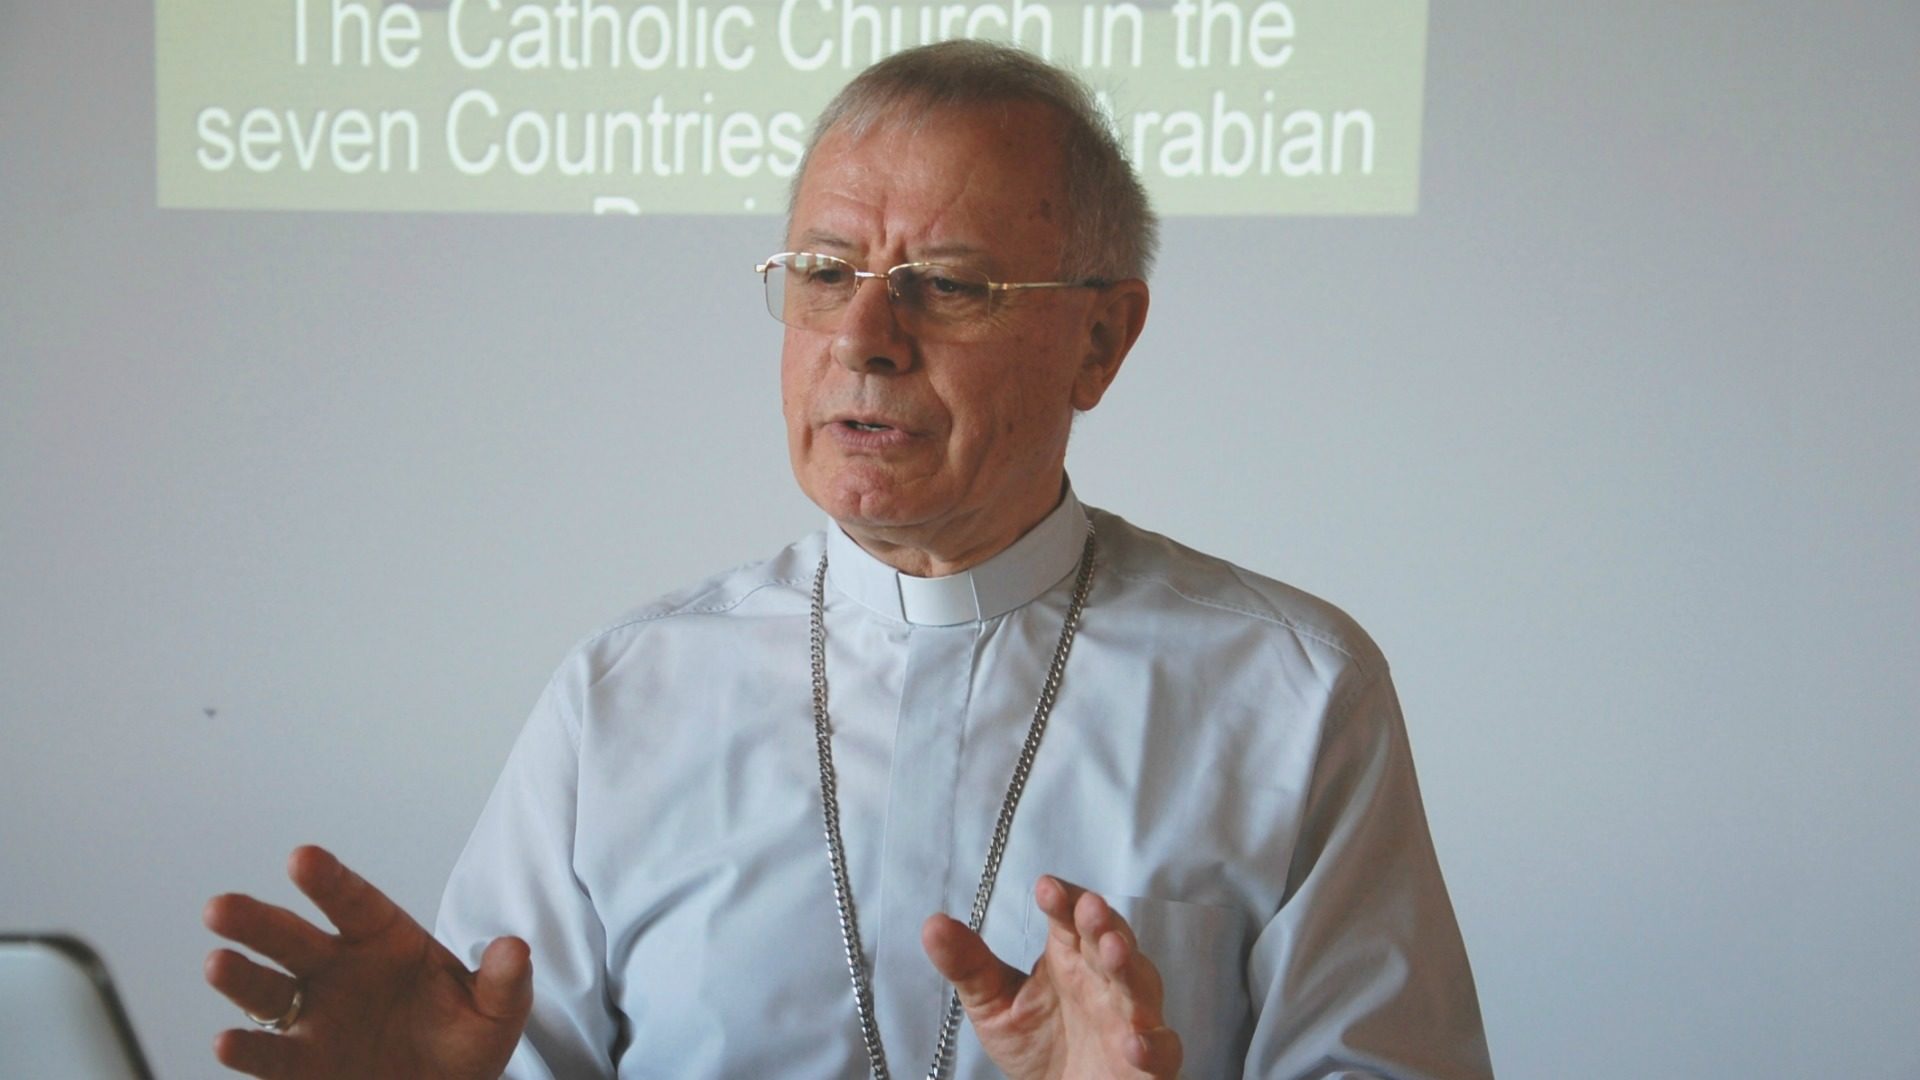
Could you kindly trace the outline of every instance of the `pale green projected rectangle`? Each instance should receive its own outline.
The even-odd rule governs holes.
[[[604,213],[778,213],[814,113],[872,59],[924,41],[964,35],[1012,41],[1079,72],[1096,88],[1162,213],[1177,215],[1408,214],[1417,209],[1427,13],[1425,0],[1165,0],[900,2],[888,0],[447,0],[156,0],[157,165],[159,205],[178,208]]]

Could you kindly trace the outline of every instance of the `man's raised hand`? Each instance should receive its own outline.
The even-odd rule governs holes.
[[[923,946],[934,965],[953,984],[988,1057],[1013,1080],[1108,1080],[1112,1078],[1170,1078],[1176,1076],[1183,1056],[1179,1036],[1163,1022],[1161,978],[1151,961],[1140,952],[1130,927],[1099,895],[1045,875],[1035,886],[1036,901],[1049,920],[1048,941],[1031,974],[1001,961],[967,925],[942,914],[930,917],[922,927]]]
[[[297,848],[289,858],[288,875],[339,930],[332,935],[290,911],[237,893],[213,898],[203,913],[207,928],[281,965],[278,971],[224,947],[208,955],[205,979],[242,1009],[261,1019],[295,1016],[282,1032],[240,1029],[221,1032],[214,1044],[216,1058],[227,1067],[261,1078],[498,1078],[512,1053],[533,1003],[528,945],[516,938],[496,938],[484,953],[479,971],[471,971],[391,900],[320,847]]]

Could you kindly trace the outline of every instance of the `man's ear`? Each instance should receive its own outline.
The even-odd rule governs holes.
[[[1072,405],[1078,411],[1088,411],[1099,403],[1143,329],[1149,305],[1149,291],[1145,280],[1135,278],[1119,281],[1100,289],[1088,315],[1086,340],[1087,344],[1073,388]]]

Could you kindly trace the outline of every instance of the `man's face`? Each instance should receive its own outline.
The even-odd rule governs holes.
[[[806,493],[859,539],[908,544],[955,559],[969,546],[1005,545],[1056,502],[1074,409],[1094,406],[1119,363],[1099,347],[1100,289],[1044,289],[1000,293],[987,324],[964,341],[922,341],[900,324],[882,281],[864,281],[832,329],[786,329],[782,360],[783,401],[793,470]],[[1067,216],[1055,120],[1043,106],[937,111],[916,129],[884,122],[857,141],[834,129],[818,143],[797,193],[788,238],[788,249],[836,255],[861,269],[882,272],[900,263],[930,261],[978,269],[998,282],[1055,281],[1061,269]],[[884,431],[861,430],[853,422],[884,426]]]

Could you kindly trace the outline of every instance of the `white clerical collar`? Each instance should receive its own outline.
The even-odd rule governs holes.
[[[942,577],[924,578],[901,573],[866,551],[833,522],[828,528],[829,577],[835,587],[872,611],[916,625],[949,626],[994,618],[1031,602],[1074,571],[1084,547],[1088,522],[1083,508],[1069,488],[1055,510],[1011,545],[985,562],[966,571]]]

